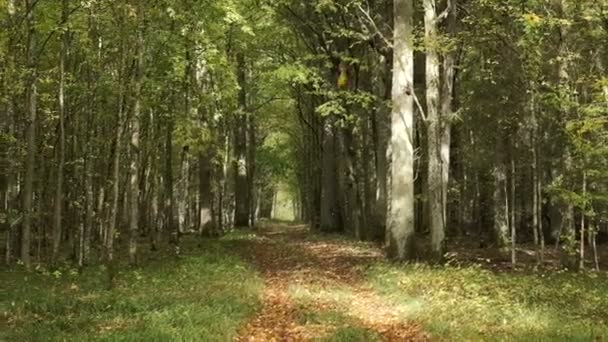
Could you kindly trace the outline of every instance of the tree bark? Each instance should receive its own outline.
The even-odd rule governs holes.
[[[215,221],[213,213],[213,201],[214,195],[212,186],[213,182],[213,173],[212,154],[211,147],[207,147],[199,156],[199,204],[200,226],[200,231],[202,235],[213,235],[215,232]]]
[[[494,192],[493,196],[494,204],[494,242],[497,247],[502,248],[507,246],[509,229],[508,220],[509,214],[508,210],[507,187],[507,170],[505,162],[504,153],[505,146],[504,139],[500,133],[496,138],[495,160],[494,169]]]
[[[14,183],[10,153],[11,140],[14,138],[15,106],[14,91],[9,91],[12,87],[11,83],[12,75],[15,71],[15,65],[16,55],[14,32],[10,32],[6,48],[9,52],[6,57],[6,63],[4,66],[3,84],[9,97],[6,101],[6,119],[0,121],[0,227],[6,229],[5,261],[8,266],[11,262],[13,257],[14,233],[10,212]],[[15,0],[9,0],[7,4],[8,21],[12,26],[16,15]]]
[[[247,117],[247,187],[248,193],[247,197],[249,201],[249,226],[255,226],[256,216],[256,210],[258,198],[256,190],[256,180],[255,176],[256,170],[256,162],[255,160],[257,144],[257,125],[253,113],[250,113]]]
[[[398,260],[406,260],[415,258],[414,235],[415,231],[414,220],[415,211],[414,182],[414,121],[414,69],[413,0],[394,0],[394,61],[392,91],[392,98],[393,106],[391,118],[391,136],[388,149],[391,163],[390,171],[389,192],[389,208],[387,218],[387,232],[386,236],[387,248],[387,253],[390,258]]]
[[[510,189],[511,205],[511,217],[510,221],[511,237],[510,235],[511,243],[511,261],[513,268],[517,262],[516,246],[517,242],[516,213],[516,207],[515,203],[516,199],[516,163],[515,161],[514,150],[511,154],[511,185]]]
[[[136,65],[134,85],[134,101],[133,113],[131,119],[131,145],[130,168],[130,181],[129,186],[130,194],[129,203],[130,201],[129,240],[129,263],[134,266],[137,262],[137,244],[139,224],[139,199],[140,191],[139,187],[140,167],[140,122],[142,95],[142,86],[144,74],[144,10],[144,5],[143,0],[137,0],[137,27],[136,50]]]
[[[62,214],[64,197],[63,190],[65,159],[65,120],[66,112],[65,99],[66,73],[65,66],[66,64],[69,34],[68,30],[64,28],[62,36],[61,47],[59,62],[59,94],[58,98],[59,106],[59,136],[57,156],[56,187],[54,203],[53,224],[53,239],[52,259],[55,263],[58,256],[62,232]],[[62,0],[62,10],[61,21],[63,25],[67,25],[69,7],[67,0]]]
[[[433,260],[440,262],[443,257],[444,251],[445,226],[443,190],[442,139],[442,119],[439,115],[440,103],[440,59],[435,47],[438,43],[437,28],[437,18],[435,0],[424,0],[424,13],[426,48],[426,116],[428,121],[427,132],[427,153],[428,161],[427,184],[428,190],[429,220],[431,235],[431,252]]]
[[[248,165],[247,164],[247,129],[248,125],[247,110],[247,69],[245,57],[241,52],[236,56],[237,62],[237,80],[240,88],[239,90],[238,103],[239,107],[234,128],[235,132],[234,137],[234,167],[235,187],[234,191],[235,197],[235,212],[234,223],[236,227],[245,227],[249,226],[250,212],[249,184],[247,174]]]
[[[177,205],[178,213],[178,218],[179,234],[184,234],[189,227],[188,203],[189,191],[190,187],[189,183],[190,167],[190,163],[189,146],[184,146],[181,153],[180,179],[178,185],[178,196],[177,194],[178,201]]]
[[[164,152],[165,159],[163,180],[164,190],[164,205],[163,209],[164,221],[164,230],[171,233],[170,241],[177,246],[179,243],[179,226],[175,225],[174,212],[174,197],[173,174],[173,119],[169,117],[165,134],[165,154]]]
[[[28,73],[26,83],[26,102],[27,118],[26,141],[27,146],[23,192],[23,211],[24,215],[21,238],[21,259],[27,269],[31,270],[31,263],[30,252],[32,223],[34,211],[33,204],[33,190],[35,174],[35,166],[37,154],[37,144],[36,133],[38,121],[37,114],[37,77],[35,55],[36,51],[34,8],[37,2],[30,0],[26,0],[25,10],[27,14],[27,61]]]
[[[325,118],[323,139],[321,172],[322,180],[320,210],[321,208],[320,223],[320,230],[326,232],[338,231],[341,229],[338,199],[338,190],[337,157],[338,149],[336,145],[336,134],[334,125],[335,119],[333,115]]]
[[[106,227],[107,231],[105,235],[105,250],[106,254],[105,257],[108,269],[109,279],[109,287],[113,287],[113,277],[112,270],[114,259],[114,236],[119,224],[120,177],[122,144],[124,108],[125,79],[126,50],[125,42],[121,41],[118,71],[118,99],[117,97],[118,107],[116,121],[116,125],[114,133],[114,152],[112,164],[111,191],[111,203],[109,221]]]
[[[459,52],[454,49],[444,54],[443,59],[443,75],[442,86],[440,96],[440,109],[441,113],[440,128],[440,148],[441,168],[442,206],[442,213],[444,230],[448,230],[448,188],[450,180],[452,131],[452,119],[454,107],[455,81],[456,72],[457,54]],[[452,39],[456,39],[457,32],[458,4],[458,0],[452,0],[448,2],[446,10],[448,11],[447,24],[447,35]]]
[[[586,210],[586,206],[584,203],[581,208],[580,231],[580,236],[579,259],[579,270],[585,270],[585,224]],[[582,196],[585,202],[586,201],[587,191],[587,176],[585,171],[583,171],[582,190]]]

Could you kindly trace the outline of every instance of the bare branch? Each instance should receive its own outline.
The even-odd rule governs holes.
[[[442,11],[442,13],[437,16],[436,21],[439,23],[446,19],[449,15],[453,8],[452,0],[447,0],[446,8]]]
[[[360,4],[355,5],[365,17],[375,31],[376,34],[381,37],[381,38],[388,47],[393,48],[393,44],[384,36],[377,26],[375,22],[368,12],[364,10]]]
[[[411,92],[417,106],[424,123],[428,122],[425,111],[424,110],[422,107],[420,102],[414,90],[412,89],[411,88]]]

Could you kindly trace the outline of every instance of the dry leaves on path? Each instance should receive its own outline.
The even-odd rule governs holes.
[[[422,331],[419,325],[412,322],[404,322],[399,312],[384,301],[370,289],[362,285],[364,267],[383,258],[381,250],[371,245],[363,245],[341,240],[310,238],[306,226],[296,226],[273,224],[267,224],[259,229],[257,236],[241,251],[261,272],[265,281],[262,309],[244,326],[236,340],[241,342],[274,341],[307,341],[323,338],[338,327],[326,322],[307,322],[300,319],[305,312],[321,313],[336,310],[344,313],[356,325],[374,332],[387,341],[425,341],[429,339]],[[296,287],[312,293],[308,301],[304,306],[292,297],[290,289]],[[329,295],[334,289],[340,289],[341,298]]]

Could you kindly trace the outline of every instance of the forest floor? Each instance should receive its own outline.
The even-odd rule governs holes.
[[[369,266],[382,260],[383,256],[380,250],[368,244],[310,235],[306,226],[289,226],[271,223],[258,227],[258,233],[247,247],[240,249],[246,259],[251,261],[263,275],[265,285],[262,308],[254,318],[245,326],[237,340],[254,342],[271,341],[306,341],[311,340],[356,341],[384,340],[389,341],[426,341],[428,337],[417,323],[402,319],[397,311],[364,282],[364,272]]]
[[[286,223],[264,222],[255,230],[234,231],[217,240],[185,235],[178,256],[170,244],[157,251],[149,251],[142,240],[139,266],[134,268],[120,263],[113,290],[107,290],[107,271],[103,265],[91,265],[80,273],[67,261],[58,268],[49,269],[40,264],[34,272],[25,272],[20,266],[0,267],[0,341],[299,341],[511,341],[608,341],[608,277],[605,272],[569,272],[551,268],[538,270],[532,267],[508,268],[503,259],[493,260],[471,252],[457,251],[447,266],[431,266],[423,264],[394,264],[386,261],[379,246],[336,235],[311,234],[306,226]],[[125,253],[126,246],[119,243],[117,250]],[[118,260],[128,260],[124,254]]]
[[[507,264],[508,256],[493,250],[455,250],[449,266],[397,265],[386,262],[379,246],[348,239],[343,236],[311,234],[305,226],[269,223],[259,225],[256,233],[239,250],[244,258],[253,264],[262,275],[265,284],[261,309],[241,330],[237,341],[343,341],[522,340],[602,341],[608,337],[608,279],[605,273],[575,273],[557,270],[550,254],[543,270],[535,270],[533,252],[523,247],[519,252],[521,263],[518,269],[513,270]]]

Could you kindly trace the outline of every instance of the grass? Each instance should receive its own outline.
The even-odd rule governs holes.
[[[27,274],[20,267],[0,270],[0,341],[231,341],[241,326],[259,307],[262,281],[249,265],[243,262],[235,253],[252,239],[252,235],[241,231],[216,240],[205,240],[199,248],[196,240],[184,241],[180,258],[169,252],[144,252],[140,268],[130,268],[120,264],[115,289],[105,290],[107,273],[103,266],[90,266],[81,274],[66,265],[56,271],[41,269]],[[496,273],[477,266],[458,266],[398,265],[376,260],[370,264],[358,265],[365,273],[362,286],[372,288],[389,307],[391,312],[401,315],[405,321],[416,321],[436,340],[462,341],[588,341],[608,339],[608,278],[607,274],[556,272],[537,274],[511,271]],[[343,284],[297,284],[289,284],[287,292],[298,307],[298,324],[324,330],[317,341],[373,341],[381,339],[361,318],[361,311],[355,310],[356,291]],[[307,240],[318,239],[362,248],[373,247],[344,239],[312,236]]]
[[[380,337],[374,332],[364,328],[355,326],[344,326],[338,328],[329,335],[321,339],[320,342],[368,342],[381,341]]]
[[[192,243],[182,245],[183,254],[178,258],[170,255],[150,255],[147,261],[137,268],[120,267],[113,290],[106,290],[106,272],[102,266],[91,266],[81,274],[66,267],[52,273],[41,269],[36,272],[27,273],[18,268],[0,271],[0,341],[231,341],[244,321],[258,309],[262,282],[254,271],[228,250],[234,239],[247,238],[242,236],[228,236],[219,240],[206,240],[199,249]]]
[[[375,290],[393,304],[406,319],[419,321],[430,334],[441,339],[453,340],[532,341],[539,340],[584,341],[608,339],[608,280],[606,275],[592,274],[559,273],[541,274],[495,273],[476,267],[435,267],[420,265],[401,266],[384,264],[379,264],[368,270],[368,280]]]

